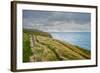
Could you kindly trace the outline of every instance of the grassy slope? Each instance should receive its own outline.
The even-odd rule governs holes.
[[[25,31],[24,34],[28,33],[27,34],[27,36],[24,35],[24,43],[23,48],[24,46],[23,51],[24,51],[23,56],[23,61],[26,62],[33,61],[31,62],[35,61],[33,62],[38,61],[54,61],[59,60],[57,61],[64,60],[75,60],[86,59],[90,59],[90,53],[89,51],[82,48],[78,46],[74,45],[64,42],[63,42],[59,40],[53,39],[51,35],[50,34],[45,32],[46,33],[44,33],[40,31],[36,32],[37,31],[33,32],[32,30],[31,34],[33,34],[35,42],[35,46],[32,48],[30,48],[30,44],[29,39],[30,37],[29,36],[30,32]],[[27,43],[26,41],[27,39]]]
[[[29,34],[30,33],[23,33],[23,62],[29,62],[29,58],[32,54],[31,48],[30,47]]]

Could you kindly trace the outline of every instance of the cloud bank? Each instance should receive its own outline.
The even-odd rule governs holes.
[[[53,11],[46,11],[30,10],[23,10],[23,28],[32,29],[38,29],[43,31],[54,32],[90,32],[91,28],[90,30],[91,24],[90,26],[91,22],[91,15],[90,13],[86,13],[72,12],[63,12],[57,11],[59,12]]]

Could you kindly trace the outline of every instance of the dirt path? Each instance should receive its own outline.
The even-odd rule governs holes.
[[[52,38],[41,36],[35,36],[31,34],[30,35],[30,43],[32,44],[30,44],[33,55],[31,56],[30,57],[30,61],[34,62],[41,61],[46,61],[55,60],[53,61],[57,60],[61,61],[59,60],[70,60],[83,59],[90,58],[90,56],[89,55],[85,53],[81,50],[78,48],[77,48],[74,46],[66,43],[66,44],[62,42],[56,40]]]
[[[71,50],[69,47],[65,46],[62,44],[53,40],[50,38],[42,37],[38,36],[37,38],[39,42],[40,43],[46,45],[48,45],[51,49],[52,47],[52,51],[53,50],[61,56],[65,57],[69,57],[71,59],[73,57],[75,57],[77,59],[83,59],[85,58],[81,55]]]

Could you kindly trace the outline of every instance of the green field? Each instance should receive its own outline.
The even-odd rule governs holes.
[[[55,61],[70,60],[78,60],[89,59],[91,58],[91,54],[90,51],[87,50],[76,45],[71,44],[67,42],[61,41],[53,38],[49,33],[40,31],[38,30],[25,30],[24,28],[23,33],[23,62],[35,62],[50,61]]]

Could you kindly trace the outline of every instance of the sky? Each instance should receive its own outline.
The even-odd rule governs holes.
[[[23,10],[23,28],[30,29],[36,29],[49,32],[90,32],[91,30],[91,14],[89,13],[84,13],[80,12],[82,13],[76,12],[69,12],[53,11],[47,11],[31,10]]]

